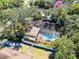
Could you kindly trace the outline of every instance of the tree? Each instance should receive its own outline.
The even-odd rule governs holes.
[[[34,6],[38,6],[39,8],[50,9],[48,8],[53,8],[53,5],[54,1],[52,0],[47,1],[45,0],[36,0],[34,4]]]
[[[68,13],[71,14],[79,14],[79,3],[75,4],[73,4],[71,5]]]
[[[3,35],[2,36],[4,40],[5,38],[10,41],[21,42],[21,39],[24,37],[25,33],[25,29],[24,31],[25,28],[24,27],[20,22],[16,21],[15,22],[10,24],[10,26],[4,28],[6,29],[3,31]],[[7,24],[6,23],[6,25],[7,25]]]
[[[23,5],[24,1],[25,0],[15,0],[13,4],[15,8],[16,7],[19,7]]]
[[[56,40],[54,46],[55,50],[55,54],[54,59],[77,59],[75,55],[75,46],[71,40],[69,38],[68,40],[66,36],[64,36]]]
[[[25,0],[0,0],[0,8],[3,9],[12,8],[16,7],[20,7],[24,1]]]
[[[70,38],[73,42],[76,48],[76,54],[78,59],[79,57],[79,32],[75,32],[73,33],[72,33]]]

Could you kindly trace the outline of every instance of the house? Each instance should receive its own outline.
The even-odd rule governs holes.
[[[0,59],[33,59],[31,56],[21,53],[17,51],[15,51],[9,48],[2,48],[4,49],[0,50]]]

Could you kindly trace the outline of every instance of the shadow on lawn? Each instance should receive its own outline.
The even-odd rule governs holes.
[[[55,50],[53,50],[49,55],[49,59],[54,59],[55,54]]]
[[[3,46],[0,48],[11,47],[14,49],[12,50],[19,50],[20,47],[22,47],[21,42],[19,42],[7,41],[6,42],[0,41],[0,46]]]

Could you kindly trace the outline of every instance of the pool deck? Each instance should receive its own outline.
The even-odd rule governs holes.
[[[43,46],[39,44],[34,43],[27,41],[23,40],[25,39],[23,37],[22,41],[24,44],[32,46],[38,48],[43,49],[47,51],[53,51],[53,48],[49,48],[45,46]]]

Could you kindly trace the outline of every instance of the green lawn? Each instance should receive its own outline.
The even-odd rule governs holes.
[[[43,49],[33,48],[32,46],[32,50],[30,55],[34,57],[36,59],[48,59],[48,57],[50,53],[50,52],[42,50]],[[22,49],[21,47],[19,51],[26,54],[29,54],[30,49],[29,46],[26,45],[22,45]]]

